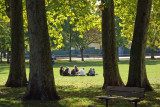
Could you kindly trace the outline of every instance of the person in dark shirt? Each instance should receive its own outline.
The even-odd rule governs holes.
[[[70,72],[69,67],[66,67],[65,71],[63,72],[63,76],[70,76],[71,75]]]
[[[89,73],[88,71],[87,76],[95,76],[95,69],[94,68],[90,68]]]
[[[72,69],[71,74],[73,76],[77,75],[76,74],[76,73],[75,69]]]
[[[60,75],[63,75],[64,69],[64,67],[62,65],[60,68]]]
[[[77,66],[75,64],[74,69],[77,74],[79,70]]]

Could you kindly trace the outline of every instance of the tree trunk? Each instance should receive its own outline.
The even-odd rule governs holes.
[[[81,48],[80,47],[81,55],[81,61],[84,61],[83,50],[85,49]]]
[[[116,42],[115,35],[115,28],[114,11],[114,4],[113,0],[108,0],[107,7],[106,6],[102,12],[102,41],[103,57],[103,61],[104,81],[103,88],[106,88],[108,86],[122,86],[124,85],[120,76],[118,67],[117,54]],[[103,3],[105,2],[102,0],[102,4]]]
[[[152,0],[138,0],[137,13],[135,24],[134,32],[133,37],[131,49],[130,60],[129,75],[127,85],[129,87],[141,87],[145,88],[146,91],[151,91],[152,89],[147,78],[146,72],[145,59],[146,45],[147,35],[149,20],[150,16],[150,12],[152,3]]]
[[[1,53],[1,64],[2,62],[2,51]]]
[[[23,13],[22,0],[13,0],[9,1],[11,2],[11,56],[10,71],[8,79],[5,86],[10,87],[19,87],[26,86],[27,81],[26,77],[25,64],[25,54],[24,43],[24,39],[23,22]]]
[[[120,61],[119,58],[119,47],[117,45],[117,61],[119,62]]]
[[[70,45],[69,48],[69,62],[72,62],[72,54],[71,45],[72,39],[71,41],[72,35],[72,25],[70,23],[70,31],[69,44]],[[71,21],[71,18],[70,19]]]
[[[155,59],[154,54],[154,49],[151,49],[151,59]]]
[[[9,49],[7,49],[7,63],[10,63],[9,58],[10,54],[9,53]]]
[[[53,67],[51,58],[51,54],[50,47],[48,30],[47,23],[45,7],[45,0],[27,0],[26,4],[28,21],[28,27],[30,38],[30,67],[29,84],[28,84],[26,92],[23,99],[26,100],[58,100],[59,98],[59,96],[57,94],[54,80],[53,71]]]

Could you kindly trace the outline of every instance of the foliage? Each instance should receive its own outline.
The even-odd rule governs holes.
[[[80,0],[82,1],[74,0],[46,0],[46,6],[48,23],[48,27],[50,36],[51,44],[52,49],[58,49],[66,45],[62,42],[67,38],[63,36],[64,34],[69,35],[68,33],[62,31],[64,30],[62,26],[64,25],[64,21],[69,19],[69,23],[73,25],[72,26],[73,31],[77,31],[80,32],[80,37],[82,38],[84,33],[85,33],[91,29],[98,28],[101,30],[101,21],[100,14],[96,13],[97,9],[97,5],[100,3],[95,0]],[[116,0],[115,3],[115,15],[120,18],[121,21],[122,19],[122,23],[119,24],[122,28],[122,34],[121,32],[122,37],[126,37],[121,39],[123,39],[127,38],[128,42],[128,46],[129,48],[131,43],[134,27],[134,25],[136,13],[136,8],[137,0],[130,1],[126,0]],[[159,7],[159,0],[154,0],[153,3],[149,30],[148,37],[148,41],[147,43],[150,48],[154,48],[155,49],[158,45],[159,47],[159,40],[158,42],[159,36]],[[5,6],[4,0],[0,0],[0,24],[1,22],[0,27],[2,29],[8,30],[3,35],[10,35],[8,24],[10,21],[5,12],[6,9]],[[27,30],[28,25],[27,20],[27,16],[25,6],[25,1],[23,1],[24,12],[23,16],[24,18],[24,22],[25,42],[25,46],[29,48],[29,42]],[[122,38],[118,38],[117,40],[120,41],[120,45],[122,43],[120,39]],[[2,32],[1,31],[1,36],[0,38],[3,38],[2,34]],[[105,1],[108,2],[108,0]],[[6,24],[3,23],[5,22]]]
[[[10,20],[7,16],[5,11],[6,7],[5,9],[5,4],[4,0],[0,0],[0,51],[5,51],[9,49],[10,47],[11,40],[10,35],[10,27],[9,29],[10,24],[10,22],[9,24]]]
[[[121,21],[122,19],[122,23],[120,23],[120,25],[122,28],[121,32],[122,36],[123,37],[127,38],[128,42],[128,47],[130,47],[132,38],[133,37],[134,25],[135,21],[136,13],[137,0],[130,0],[132,1],[124,0],[119,0],[115,1],[115,15],[120,18]]]
[[[115,15],[119,17],[122,20],[122,24],[119,25],[124,29],[120,30],[122,31],[122,35],[123,37],[127,37],[128,39],[129,44],[128,45],[130,48],[130,45],[132,41],[131,41],[133,36],[134,26],[136,14],[137,4],[137,0],[116,0],[115,3]],[[147,46],[148,46],[152,49],[153,48],[155,49],[158,45],[159,47],[159,35],[160,37],[159,28],[160,23],[159,14],[160,16],[159,9],[159,5],[160,1],[158,0],[153,0],[151,14],[149,29],[148,33],[148,37]]]
[[[85,49],[88,45],[92,43],[96,43],[101,44],[102,39],[101,34],[101,33],[98,28],[93,28],[95,29],[91,29],[85,33],[84,32],[82,37],[78,35],[80,34],[77,32],[76,31],[73,35],[73,41],[74,47],[80,48],[81,49]]]
[[[10,48],[11,41],[10,34],[10,20],[6,13],[6,11],[5,0],[0,0],[0,30],[1,28],[0,35],[0,40],[2,44],[0,47],[1,47],[0,49],[5,49],[5,51],[8,47],[10,49],[8,50],[12,50]],[[29,39],[27,34],[28,30],[27,14],[26,10],[25,1],[23,1],[23,7],[24,7],[23,11],[24,25],[25,41],[25,47],[29,47]]]
[[[120,25],[122,21],[119,17],[115,16],[115,29],[116,39],[116,43],[117,47],[122,47],[120,46],[127,47],[128,42],[126,37],[122,36],[121,30],[123,29]]]
[[[159,5],[160,1],[158,0],[153,0],[153,3],[151,12],[150,25],[149,24],[148,38],[147,45],[152,49],[150,50],[154,50],[155,52],[156,47],[160,48],[160,40],[159,42],[160,36],[160,17],[159,19],[160,15],[160,10],[159,12],[160,8]]]
[[[46,0],[47,19],[49,32],[50,38],[50,42],[52,50],[54,49],[58,49],[64,46],[63,41],[64,37],[62,35],[63,28],[61,27],[64,25],[64,21],[69,19],[69,23],[73,25],[74,26],[73,29],[74,31],[78,31],[81,33],[81,37],[83,33],[86,32],[86,28],[88,30],[94,28],[98,26],[100,27],[100,20],[101,20],[98,15],[97,17],[94,13],[96,10],[96,0],[84,0],[80,1],[70,0]],[[23,8],[24,26],[25,40],[25,44],[26,50],[29,50],[29,40],[28,36],[29,36],[27,32],[28,32],[28,25],[27,18],[26,5],[25,1],[23,1],[23,5],[24,9]],[[3,0],[0,0],[1,7],[0,8],[1,13],[0,14],[2,16],[3,20],[4,21],[9,23],[10,22],[5,12],[5,5]],[[0,26],[4,27],[4,26],[9,28],[10,27],[3,25],[5,24],[0,24]],[[6,34],[10,35],[10,31]]]
[[[52,1],[48,1],[46,5],[47,5],[47,15],[49,28],[49,32],[52,42],[51,40],[51,44],[55,45],[58,44],[57,48],[60,48],[67,45],[64,44],[66,43],[62,44],[63,41],[67,41],[61,39],[69,38],[70,33],[69,31],[68,33],[70,24],[72,27],[71,29],[76,32],[78,31],[82,39],[83,33],[84,33],[89,30],[98,26],[97,25],[101,26],[100,25],[100,19],[98,15],[97,17],[94,13],[96,10],[96,0],[80,0],[82,1],[74,0],[50,0]],[[68,30],[66,30],[67,28]]]

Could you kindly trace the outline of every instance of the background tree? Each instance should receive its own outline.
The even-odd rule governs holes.
[[[130,47],[132,42],[134,27],[135,20],[136,16],[137,2],[138,0],[133,1],[123,0],[116,0],[115,3],[116,6],[115,11],[115,15],[119,17],[122,21],[123,22],[119,25],[122,27],[122,36],[128,39],[128,47]],[[152,4],[152,6],[149,27],[147,38],[148,38],[147,41],[147,48],[148,46],[151,50],[151,58],[155,59],[154,58],[154,51],[155,51],[158,46],[159,48],[159,39],[157,38],[160,38],[159,35],[160,37],[158,30],[159,32],[159,27],[158,27],[160,22],[159,17],[159,7],[160,9],[159,5],[160,1],[158,0],[154,0]]]
[[[25,66],[25,56],[24,43],[24,39],[23,22],[23,13],[22,0],[10,0],[12,1],[8,2],[10,7],[9,8],[11,12],[9,18],[10,16],[11,22],[10,20],[11,26],[11,56],[10,71],[8,79],[5,86],[10,87],[17,87],[26,86],[27,81],[26,77]]]
[[[150,20],[148,33],[147,40],[148,38],[147,42],[147,46],[150,47],[151,53],[151,59],[155,59],[154,56],[154,51],[159,48],[160,44],[160,40],[159,42],[160,36],[160,18],[159,20],[160,14],[160,10],[159,12],[160,8],[159,5],[160,1],[158,0],[153,0],[152,7],[151,15],[150,18],[151,16]]]
[[[95,29],[91,29],[85,33],[84,32],[82,36],[80,36],[80,32],[77,31],[73,33],[73,38],[72,39],[73,43],[73,47],[78,48],[80,49],[81,55],[81,60],[84,61],[84,58],[83,53],[84,49],[88,47],[88,45],[92,43],[96,43],[101,44],[102,40],[101,33],[98,28],[93,28]]]
[[[5,55],[7,54],[5,53],[9,53],[6,55],[9,56],[10,47],[11,42],[10,31],[10,26],[9,28],[10,24],[10,21],[6,14],[6,10],[5,1],[4,0],[0,0],[0,54],[1,52],[0,57],[0,62],[2,62],[2,54]],[[9,51],[7,51],[8,49]],[[8,57],[6,58],[8,59]],[[8,62],[8,60],[6,61]]]
[[[145,90],[151,91],[152,89],[147,78],[145,63],[145,53],[146,49],[147,35],[148,28],[150,16],[151,7],[152,3],[152,0],[138,0],[137,11],[136,19],[135,24],[134,32],[133,37],[131,49],[130,59],[129,74],[127,85],[129,87],[141,87],[145,88]]]
[[[9,34],[10,32],[10,28],[9,28],[5,25],[9,23],[7,23],[2,21],[1,23],[5,24],[4,25],[0,27],[1,31],[0,32],[0,62],[2,62],[2,58],[3,60],[2,55],[3,53],[3,55],[7,53],[7,63],[9,61],[8,56],[9,58],[10,50],[11,38]]]
[[[124,85],[120,76],[118,67],[117,58],[116,40],[115,37],[115,26],[114,9],[114,4],[113,0],[102,0],[102,4],[104,5],[104,10],[102,12],[102,40],[103,56],[103,61],[104,81],[103,88],[105,88],[110,85],[111,86],[120,86]]]
[[[59,97],[56,92],[56,88],[55,86],[53,72],[53,68],[51,58],[51,54],[50,47],[48,30],[47,23],[45,5],[45,0],[27,0],[26,4],[28,21],[28,27],[30,38],[30,67],[29,84],[28,84],[26,92],[24,96],[24,100],[29,100],[33,99],[38,100],[57,100],[60,98]]]
[[[116,42],[117,54],[118,60],[119,62],[119,47],[127,47],[128,43],[128,41],[126,37],[122,36],[122,34],[121,30],[124,29],[119,25],[123,22],[122,21],[119,17],[115,16],[115,28]]]

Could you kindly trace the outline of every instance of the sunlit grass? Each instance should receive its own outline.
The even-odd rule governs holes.
[[[0,65],[0,106],[13,106],[20,107],[18,106],[33,107],[40,107],[38,106],[44,107],[48,106],[49,107],[86,107],[90,106],[95,107],[99,106],[101,107],[105,106],[105,102],[106,101],[97,99],[95,96],[100,95],[105,95],[105,91],[101,89],[104,80],[103,77],[103,66],[102,60],[88,60],[84,62],[78,61],[74,61],[70,62],[61,60],[56,60],[54,65],[53,68],[55,80],[56,87],[58,93],[61,98],[61,100],[57,101],[22,101],[20,100],[22,97],[25,91],[25,87],[23,88],[12,88],[4,87],[4,85],[8,77],[9,69],[9,65],[5,63],[1,64]],[[141,107],[147,106],[148,107],[159,107],[160,105],[160,60],[147,60],[146,66],[147,70],[147,74],[150,82],[155,91],[151,92],[148,92],[144,95],[146,96],[144,101],[140,102],[138,106]],[[77,65],[79,69],[85,68],[85,70],[86,74],[89,70],[89,68],[95,68],[96,72],[98,75],[94,77],[90,76],[60,76],[59,69],[60,66],[66,66],[70,67],[71,70],[75,64],[76,65]],[[127,60],[121,60],[119,63],[119,69],[121,77],[125,84],[126,84],[128,77],[129,61]],[[134,105],[135,104],[124,101],[110,101],[109,104],[112,107],[134,107]],[[29,65],[27,60],[26,64],[27,78],[29,74]]]

